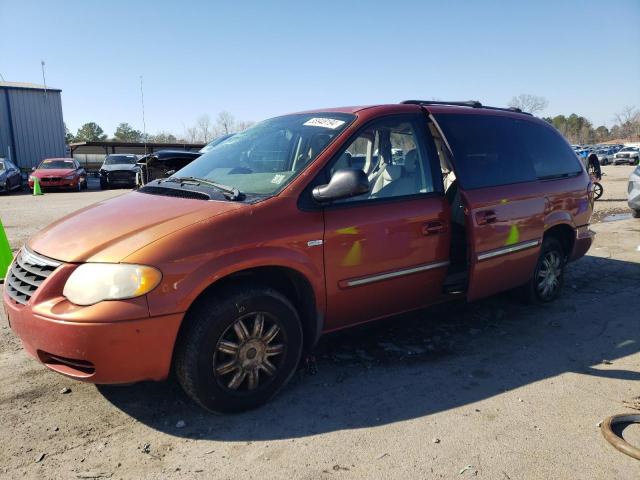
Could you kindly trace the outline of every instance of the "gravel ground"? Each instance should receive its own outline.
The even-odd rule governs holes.
[[[597,424],[608,415],[640,409],[640,296],[640,219],[596,222],[597,239],[589,255],[569,268],[563,297],[549,306],[522,306],[510,293],[467,305],[457,302],[323,339],[313,363],[300,369],[289,387],[268,406],[242,415],[212,416],[196,408],[172,381],[121,387],[101,387],[73,382],[44,368],[25,354],[0,313],[0,457],[0,478],[277,478],[290,479],[357,478],[618,479],[640,479],[640,463],[616,451],[602,438]],[[41,227],[76,208],[125,192],[119,190],[47,194],[42,197],[19,195],[0,197],[0,212],[14,249]],[[611,214],[626,213],[626,180],[632,167],[604,167],[604,196],[596,205],[596,219],[605,220]],[[640,445],[640,426],[629,426],[623,433],[629,441]]]

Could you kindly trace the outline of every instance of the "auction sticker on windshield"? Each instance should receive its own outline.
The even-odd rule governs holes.
[[[323,118],[319,117],[317,118],[313,118],[304,123],[305,126],[321,127],[326,128],[332,129],[336,129],[343,125],[346,121],[336,119],[328,118]]]

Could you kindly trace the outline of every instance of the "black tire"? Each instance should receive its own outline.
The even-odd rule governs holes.
[[[564,271],[566,263],[566,255],[559,240],[552,236],[544,238],[541,248],[539,257],[532,277],[528,283],[523,286],[524,299],[529,303],[540,304],[548,303],[558,298],[562,289],[564,278]],[[556,282],[548,289],[543,285],[546,277],[542,272],[551,270]],[[550,270],[550,264],[554,265]]]
[[[296,371],[302,351],[302,331],[299,316],[291,302],[278,292],[270,288],[245,286],[228,288],[200,300],[188,314],[177,342],[174,363],[176,377],[187,394],[197,403],[207,410],[224,413],[236,413],[256,408],[266,403],[284,387]],[[259,314],[263,317],[264,327],[271,325],[264,334],[261,322],[258,335],[256,325]],[[274,324],[279,328],[270,341],[262,342],[272,330]],[[240,339],[238,321],[244,325],[245,342]],[[280,349],[280,353],[269,353],[270,348]],[[229,351],[229,345],[235,345],[237,349]],[[252,388],[252,379],[256,382]]]
[[[636,209],[632,210],[632,216],[635,218],[640,218],[640,209]]]
[[[108,189],[108,185],[105,183],[101,181],[100,184],[100,189],[103,190]]]

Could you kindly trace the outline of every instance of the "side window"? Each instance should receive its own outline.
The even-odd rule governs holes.
[[[370,190],[366,194],[338,201],[340,203],[359,201],[371,199],[407,196],[433,192],[434,186],[426,150],[418,134],[421,124],[405,118],[398,119],[385,119],[374,123],[358,134],[357,138],[347,146],[330,167],[329,171],[332,176],[338,169],[362,169],[369,179]]]
[[[579,173],[581,169],[578,158],[570,147],[560,135],[550,127],[527,121],[517,121],[518,134],[520,138],[522,154],[534,167],[537,177],[543,179]]]
[[[536,180],[536,173],[532,164],[522,156],[522,148],[515,136],[515,121],[509,117],[488,115],[454,114],[439,114],[436,118],[453,151],[456,173],[464,189],[472,189],[525,182]]]

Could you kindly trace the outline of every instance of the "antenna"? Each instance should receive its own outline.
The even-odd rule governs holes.
[[[143,77],[144,76],[140,75],[140,87],[141,99],[142,115],[143,127],[144,149],[144,154],[147,155],[147,137],[146,130],[145,111],[144,104],[143,81]]]
[[[47,90],[45,74],[45,64],[44,60],[41,60],[41,67],[44,87],[45,99],[47,95]]]

